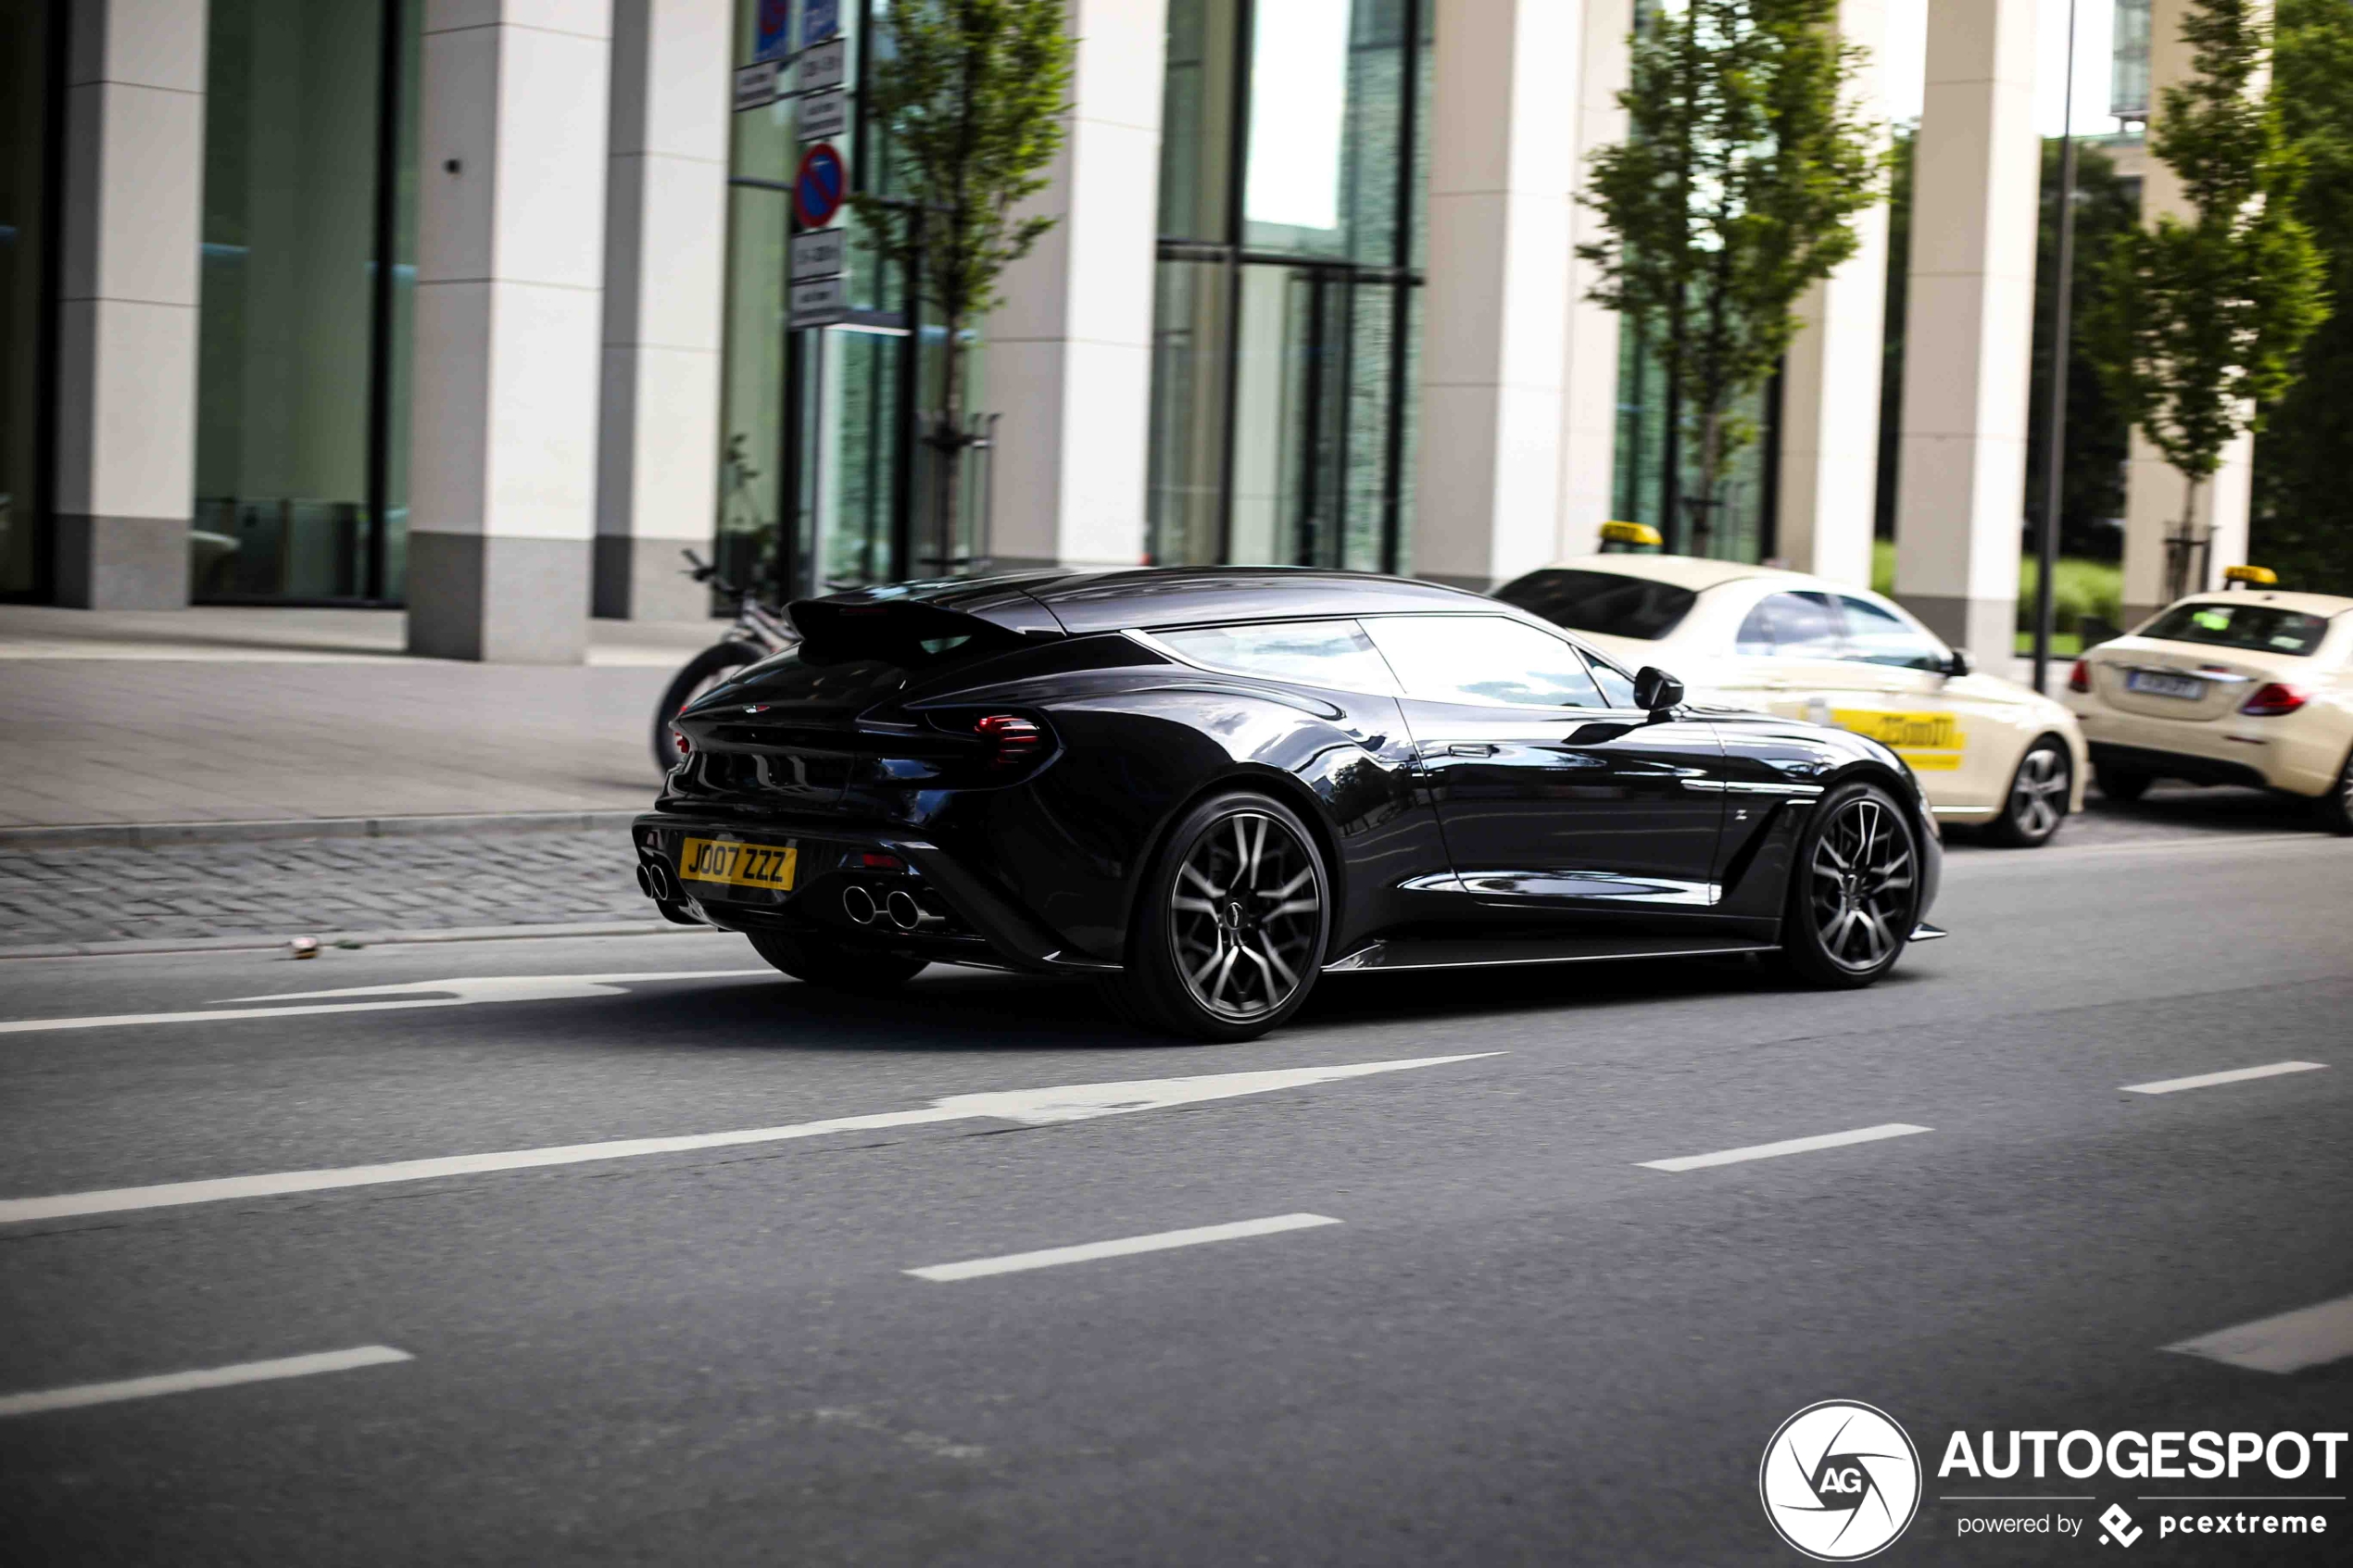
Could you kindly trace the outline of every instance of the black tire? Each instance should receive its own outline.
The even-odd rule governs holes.
[[[2024,753],[2014,774],[2001,815],[1988,825],[1987,837],[1994,843],[2014,847],[2037,847],[2050,841],[2066,820],[2073,790],[2072,759],[2063,740],[2046,734],[2034,741]]]
[[[1194,1039],[1232,1042],[1257,1038],[1290,1018],[1311,993],[1322,965],[1330,928],[1330,879],[1313,834],[1290,808],[1256,792],[1235,791],[1206,799],[1185,814],[1143,877],[1119,991],[1124,1013],[1147,1028]]]
[[[2152,775],[2107,764],[2094,764],[2094,781],[2104,797],[2115,803],[2129,804],[2137,801],[2145,796],[2154,781]]]
[[[1917,922],[1920,859],[1917,834],[1908,815],[1884,789],[1867,782],[1854,782],[1833,790],[1818,802],[1799,837],[1784,912],[1782,948],[1791,972],[1809,985],[1829,988],[1857,988],[1871,985],[1891,970],[1901,956]]]
[[[755,932],[747,934],[754,948],[771,965],[786,974],[825,988],[863,995],[886,993],[900,987],[927,966],[927,960],[835,943],[821,937],[795,935],[778,932]]]
[[[691,659],[670,684],[657,708],[652,732],[652,750],[658,770],[666,775],[680,760],[670,721],[687,705],[731,673],[765,657],[763,651],[751,644],[730,640],[707,648]]]
[[[2353,754],[2348,754],[2333,788],[2313,803],[2314,817],[2323,830],[2340,836],[2353,836]]]

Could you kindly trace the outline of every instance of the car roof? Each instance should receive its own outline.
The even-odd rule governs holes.
[[[1783,569],[1727,560],[1682,556],[1614,553],[1565,558],[1535,570],[1595,571],[1660,582],[1696,592],[1734,581],[1765,580],[1797,587],[1840,590],[1842,586],[1826,579]]]
[[[2255,589],[2227,589],[2188,596],[2175,603],[2208,603],[2233,604],[2245,602],[2268,605],[2329,619],[2353,609],[2353,598],[2259,588]]]
[[[1041,606],[1059,629],[1072,634],[1217,622],[1443,610],[1518,617],[1512,608],[1464,590],[1402,577],[1315,569],[1252,566],[1145,568],[1098,571],[1037,571],[988,578],[902,583],[835,596],[825,603],[847,605],[913,602],[983,618],[1032,633],[1041,628],[1026,623]]]

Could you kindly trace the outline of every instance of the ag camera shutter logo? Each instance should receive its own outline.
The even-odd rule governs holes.
[[[1843,1563],[1870,1557],[1895,1541],[1913,1522],[1921,1496],[1921,1467],[1917,1449],[1901,1425],[1878,1409],[1856,1401],[1828,1400],[1806,1407],[1786,1420],[1768,1441],[1759,1471],[1759,1491],[1768,1519],[1784,1541],[1809,1559]]]

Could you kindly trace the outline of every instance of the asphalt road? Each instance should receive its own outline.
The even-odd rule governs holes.
[[[0,1019],[235,1015],[0,1032],[0,1550],[7,1562],[1791,1563],[1757,1500],[1758,1459],[1782,1420],[1818,1399],[1865,1399],[1901,1421],[1929,1464],[1919,1518],[1881,1562],[2106,1562],[2095,1514],[2116,1501],[2141,1516],[2131,1562],[2343,1562],[2353,1504],[2296,1504],[2331,1523],[2325,1541],[2159,1539],[2147,1493],[2344,1495],[2334,1482],[1963,1484],[1933,1474],[1953,1430],[2343,1430],[2353,1406],[2353,1351],[2287,1374],[2170,1352],[2182,1340],[2353,1295],[2353,845],[2302,832],[2219,832],[2188,811],[2176,829],[2030,853],[1957,849],[1936,918],[1954,931],[1866,994],[1797,992],[1745,966],[1634,965],[1328,982],[1294,1027],[1247,1047],[1179,1047],[1110,1025],[1084,988],[935,969],[892,1003],[844,1000],[768,974],[735,937],[459,943],[332,953],[314,962],[202,954],[0,963]],[[962,1278],[908,1271],[1279,1217],[1264,1233]],[[47,1409],[23,1398],[376,1346],[266,1379]],[[475,1160],[453,1173],[358,1167],[763,1129],[756,1141]],[[1920,1130],[1770,1158],[1667,1171],[1648,1162],[1893,1125]],[[2013,1508],[2087,1521],[2080,1537],[1961,1537],[1961,1520]],[[2310,1069],[2154,1096],[2124,1086],[2294,1060]],[[253,1004],[232,999],[383,985],[409,991]],[[2011,1490],[2082,1497],[2032,1507],[1947,1499]],[[1353,1075],[1245,1075],[1462,1059]]]

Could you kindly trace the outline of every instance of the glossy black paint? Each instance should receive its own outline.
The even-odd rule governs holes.
[[[1504,960],[1546,940],[1579,957],[1769,942],[1779,924],[1793,839],[1813,795],[1851,774],[1873,775],[1913,809],[1933,890],[1934,829],[1902,763],[1863,736],[1763,716],[1717,712],[1481,708],[1212,673],[1168,658],[1126,633],[1188,625],[1416,612],[1504,614],[1561,635],[1545,622],[1488,599],[1428,583],[1322,571],[1232,569],[1027,576],[871,589],[793,607],[811,644],[748,669],[679,716],[691,753],[635,833],[667,915],[739,929],[807,929],[947,960],[1044,970],[1116,967],[1123,960],[1139,881],[1174,822],[1205,793],[1244,784],[1283,798],[1310,824],[1331,872],[1334,914],[1328,959],[1383,951],[1392,965],[1407,943],[1492,942]],[[677,881],[682,840],[710,834],[800,848],[791,894]],[[853,884],[879,902],[894,888],[912,892],[925,913],[918,930],[855,923],[841,897]],[[992,713],[1030,720],[1046,737],[1033,755],[1001,756],[975,725]]]

